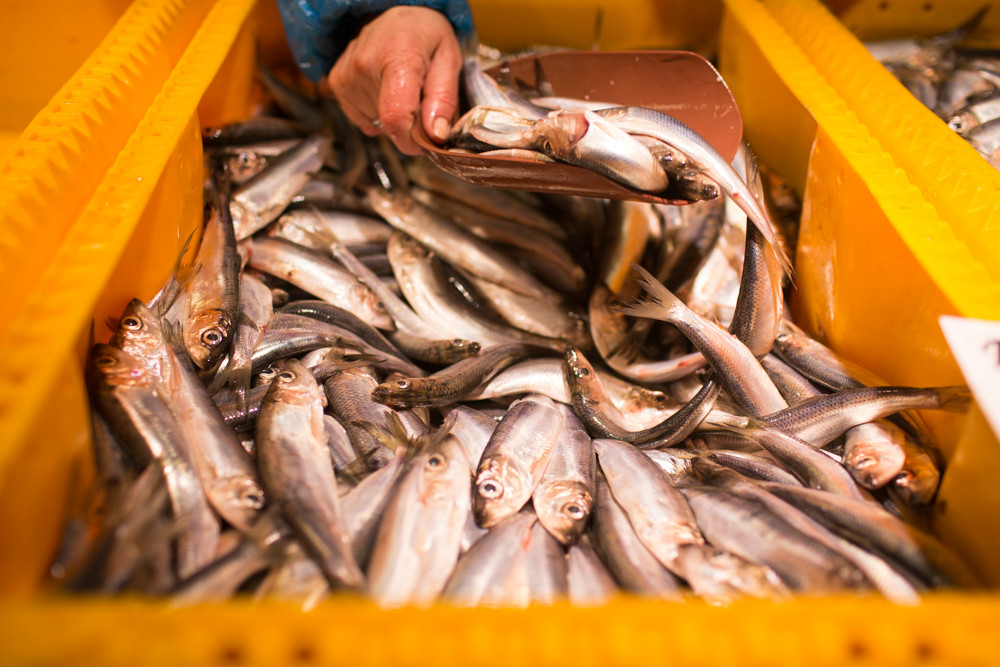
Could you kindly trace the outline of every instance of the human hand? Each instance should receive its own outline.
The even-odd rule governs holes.
[[[436,10],[417,6],[398,6],[389,9],[367,24],[348,46],[326,78],[326,91],[337,99],[345,115],[369,137],[384,132],[405,154],[418,155],[419,149],[410,133],[418,113],[427,135],[439,143],[447,138],[458,104],[458,82],[462,61],[461,52],[453,29],[447,18]]]

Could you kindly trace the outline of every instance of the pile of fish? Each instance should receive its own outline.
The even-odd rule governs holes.
[[[995,167],[1000,168],[1000,59],[995,52],[960,48],[960,44],[975,30],[988,10],[988,5],[956,29],[929,38],[888,40],[866,44],[872,55],[890,70],[911,93],[979,151]]]
[[[266,115],[205,134],[209,211],[193,265],[179,266],[154,299],[128,303],[108,341],[94,345],[87,368],[101,506],[99,530],[76,548],[63,550],[59,566],[71,590],[156,593],[186,603],[243,595],[297,600],[309,606],[333,592],[361,592],[385,607],[434,604],[520,606],[568,600],[597,605],[621,591],[674,601],[693,594],[719,604],[743,595],[779,600],[793,594],[876,593],[907,604],[932,587],[975,584],[963,565],[926,531],[921,518],[936,494],[941,468],[930,436],[914,410],[964,410],[970,397],[964,387],[916,388],[891,386],[809,338],[786,317],[783,295],[789,264],[759,193],[764,190],[748,151],[738,171],[715,156],[703,163],[705,175],[730,196],[679,207],[483,189],[451,178],[422,159],[409,159],[351,129],[335,107],[307,101],[271,80],[274,95],[292,119]]]

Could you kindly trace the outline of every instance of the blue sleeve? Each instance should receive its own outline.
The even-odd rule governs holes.
[[[277,0],[288,44],[301,70],[312,82],[317,82],[328,73],[348,44],[357,34],[367,19],[396,5],[414,5],[427,7],[441,12],[449,19],[459,39],[470,36],[474,31],[472,14],[467,0]]]

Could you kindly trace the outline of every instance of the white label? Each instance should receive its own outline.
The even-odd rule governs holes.
[[[938,319],[943,333],[973,395],[996,436],[1000,439],[1000,322],[944,315]]]

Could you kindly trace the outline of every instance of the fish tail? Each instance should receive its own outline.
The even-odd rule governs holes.
[[[939,399],[939,409],[954,412],[965,412],[968,408],[971,398],[971,392],[967,386],[950,386],[936,389]]]
[[[687,309],[686,305],[676,296],[671,292],[648,271],[637,264],[632,264],[633,269],[640,275],[638,280],[644,289],[648,300],[638,301],[632,304],[625,304],[617,303],[612,305],[612,310],[627,314],[670,322],[679,319],[683,311]]]
[[[239,367],[232,367],[220,368],[208,388],[209,392],[213,393],[225,387],[235,391],[241,396],[246,396],[247,392],[249,391],[252,377],[251,366],[247,365]]]
[[[775,254],[779,264],[785,276],[787,276],[794,286],[794,268],[791,260],[785,251],[775,239],[773,239],[766,244]]]

